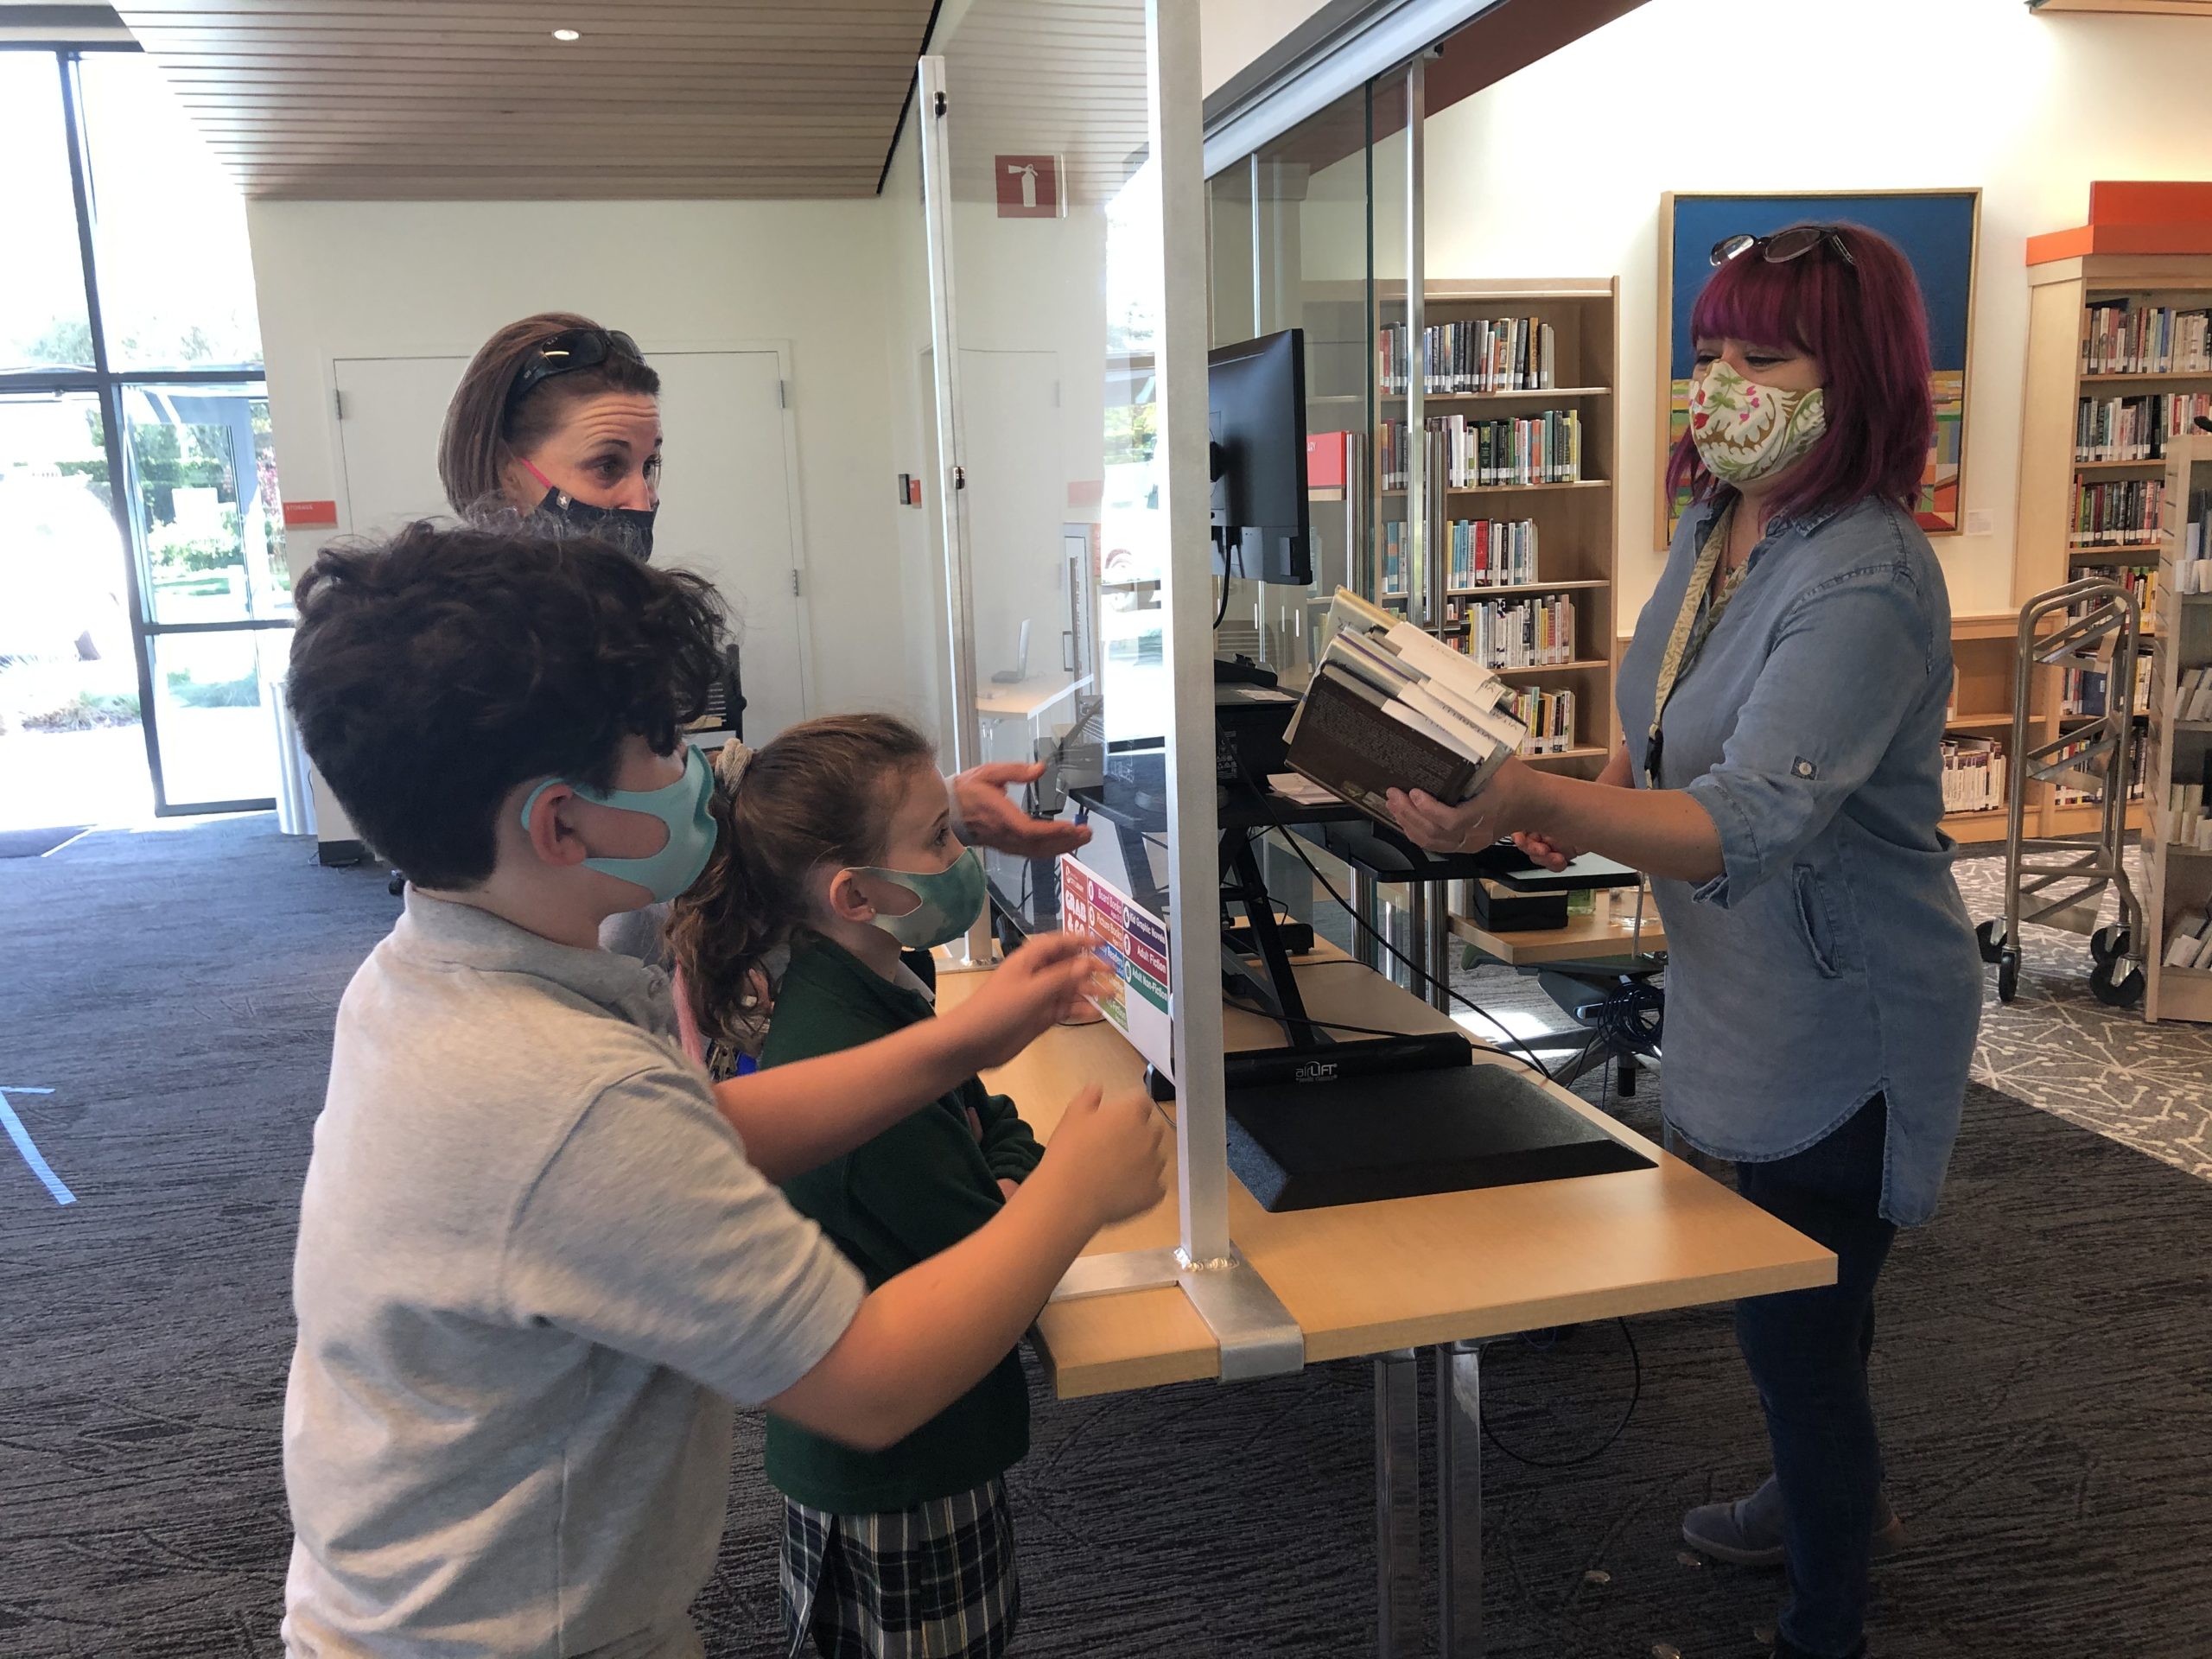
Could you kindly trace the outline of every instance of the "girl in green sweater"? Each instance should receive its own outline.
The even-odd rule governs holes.
[[[688,1001],[718,1076],[756,1048],[764,1068],[857,1046],[933,1016],[932,990],[901,957],[962,935],[982,909],[985,879],[976,855],[957,841],[931,746],[908,725],[885,715],[855,715],[808,721],[787,729],[755,754],[732,745],[717,763],[719,846],[704,875],[673,908],[669,931]],[[1028,1400],[1018,1353],[1011,1352],[979,1385],[908,1438],[880,1452],[854,1451],[771,1415],[766,1433],[766,1473],[787,1500],[781,1557],[782,1602],[791,1659],[812,1648],[830,1659],[994,1659],[1006,1649],[1019,1610],[1013,1538],[1002,1474],[1028,1450]],[[980,1229],[1037,1164],[1041,1148],[1012,1103],[972,1077],[886,1132],[785,1186],[791,1204],[818,1224],[874,1287]]]

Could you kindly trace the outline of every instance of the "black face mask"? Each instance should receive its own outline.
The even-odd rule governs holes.
[[[602,507],[580,501],[557,488],[550,487],[531,516],[550,519],[571,530],[603,540],[644,563],[650,562],[652,549],[653,524],[657,511]]]

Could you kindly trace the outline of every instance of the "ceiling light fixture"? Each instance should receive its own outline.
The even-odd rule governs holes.
[[[573,29],[561,28],[551,30],[552,36],[556,41],[566,43],[578,41],[581,38],[580,32]]]

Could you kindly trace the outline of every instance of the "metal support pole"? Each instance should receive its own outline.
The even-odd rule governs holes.
[[[1423,216],[1425,155],[1422,111],[1425,96],[1425,57],[1417,54],[1406,67],[1408,155],[1406,219],[1406,262],[1408,382],[1406,400],[1406,522],[1408,542],[1408,601],[1409,620],[1421,626],[1435,622],[1438,613],[1433,608],[1427,501],[1433,481],[1429,475],[1425,407],[1425,245]]]
[[[1449,883],[1433,881],[1419,884],[1422,909],[1422,942],[1420,955],[1429,982],[1418,988],[1434,1008],[1447,1014],[1451,1012],[1450,971]]]
[[[1410,1659],[1420,1653],[1421,1545],[1418,1449],[1419,1363],[1414,1350],[1401,1350],[1376,1356],[1373,1362],[1376,1409],[1376,1529],[1377,1580],[1377,1653],[1380,1659]]]
[[[1480,1659],[1484,1650],[1482,1624],[1482,1482],[1478,1344],[1464,1341],[1433,1350],[1438,1407],[1437,1452],[1440,1580],[1440,1651],[1444,1659]]]

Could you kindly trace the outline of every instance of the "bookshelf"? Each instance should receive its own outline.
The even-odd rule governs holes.
[[[2212,564],[2199,564],[2196,575],[2184,578],[2182,565],[2190,552],[2212,562],[2212,435],[2196,434],[2170,445],[2164,476],[2168,504],[2156,602],[2159,639],[2152,653],[2147,773],[2150,825],[2145,836],[2145,1019],[2212,1022],[2212,969],[2181,969],[2165,964],[2170,941],[2180,931],[2196,930],[2212,903],[2212,850],[2183,836],[2195,825],[2173,809],[2181,790],[2192,786],[2198,817],[2203,810],[2202,787],[2212,768],[2212,719],[2191,718],[2179,701],[2183,682],[2191,671],[2212,667],[2212,592],[2183,592],[2188,586],[2212,587],[2201,575],[2212,573]]]
[[[2120,492],[2166,487],[2169,460],[2164,454],[2120,460],[2083,458],[2084,439],[2101,435],[2084,415],[2122,399],[2212,397],[2212,359],[2194,359],[2186,367],[2113,361],[2107,353],[2120,345],[2107,325],[2121,315],[2212,310],[2212,253],[2080,252],[2038,259],[2038,242],[2055,251],[2080,244],[2055,237],[2030,240],[2030,314],[2021,442],[2013,600],[2016,605],[2095,569],[2155,571],[2165,548],[2145,504],[2083,524],[2084,493],[2092,509],[2125,502]],[[2057,805],[2046,785],[2037,785],[2027,814],[2027,833],[2044,836],[2087,833],[2096,828],[2095,808]],[[2057,668],[2036,671],[2031,741],[2044,741],[2062,729]],[[2141,830],[2151,822],[2146,802],[2129,806],[2128,826]],[[2143,620],[2146,650],[2153,649],[2161,622],[2147,613]]]
[[[1378,512],[1362,593],[1464,651],[1478,633],[1476,607],[1535,607],[1553,618],[1551,659],[1529,664],[1489,663],[1510,684],[1549,697],[1573,693],[1573,727],[1556,752],[1525,755],[1533,765],[1594,778],[1618,743],[1614,707],[1616,393],[1619,338],[1617,277],[1544,280],[1429,278],[1421,290],[1423,329],[1452,328],[1462,352],[1455,363],[1431,365],[1458,378],[1425,387],[1418,402],[1423,426],[1546,422],[1555,454],[1571,416],[1574,463],[1568,476],[1537,474],[1533,482],[1499,482],[1452,481],[1451,434],[1432,430],[1424,443],[1427,567],[1413,560],[1405,464],[1411,396],[1404,384],[1420,359],[1407,338],[1406,287],[1378,288],[1371,336],[1376,360],[1373,480]],[[1503,321],[1530,323],[1537,342],[1549,330],[1549,385],[1501,385],[1483,372],[1479,325]],[[1535,574],[1484,562],[1525,535],[1535,542]],[[1462,454],[1478,464],[1479,439],[1465,439]],[[1477,570],[1503,569],[1501,580],[1477,579]],[[1540,359],[1541,343],[1521,360]],[[1557,622],[1571,606],[1571,628]],[[1509,437],[1503,454],[1520,454]]]

